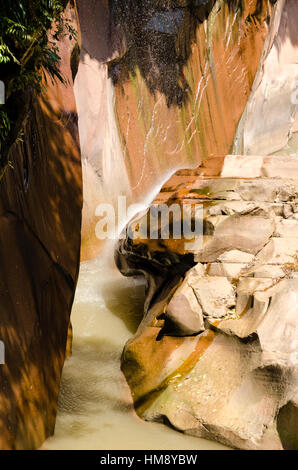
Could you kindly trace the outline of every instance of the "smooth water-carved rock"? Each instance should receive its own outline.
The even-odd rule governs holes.
[[[170,239],[158,240],[143,239],[123,240],[118,250],[119,266],[129,265],[131,270],[122,273],[131,274],[138,271],[150,272],[151,291],[144,318],[136,334],[127,344],[123,354],[122,368],[131,388],[137,412],[145,419],[161,421],[165,419],[178,429],[192,435],[217,440],[232,447],[244,449],[279,449],[297,448],[297,418],[296,405],[298,389],[298,313],[297,309],[298,287],[298,241],[296,234],[298,223],[294,212],[298,199],[298,179],[292,178],[292,167],[298,164],[294,157],[283,158],[285,179],[268,177],[246,178],[244,168],[238,168],[236,177],[196,178],[174,191],[174,183],[168,182],[153,204],[180,202],[181,207],[185,201],[203,206],[203,248],[189,252],[179,240]],[[267,165],[276,166],[275,157],[262,157],[258,172]],[[233,166],[233,156],[228,156],[223,162],[223,173]],[[182,267],[179,276],[174,254],[184,261],[184,273]],[[226,208],[226,203],[251,204],[243,207]],[[175,175],[172,181],[185,180],[185,175]],[[289,216],[283,208],[288,206],[293,210]],[[204,327],[193,323],[198,317]],[[251,156],[251,168],[258,159]],[[240,157],[235,155],[235,169]],[[162,269],[166,259],[167,270]]]
[[[281,20],[271,30],[269,48],[262,65],[258,71],[251,95],[239,124],[234,144],[234,152],[252,155],[263,155],[281,151],[286,155],[292,152],[288,145],[292,140],[297,139],[298,123],[298,104],[297,100],[298,82],[298,51],[297,28],[298,5],[296,0],[286,0],[278,4],[276,8],[282,10]]]
[[[78,16],[81,28],[81,57],[75,85],[82,153],[84,185],[83,235],[82,258],[86,259],[98,254],[103,242],[95,237],[95,229],[98,219],[96,208],[101,203],[112,203],[115,207],[117,194],[126,195],[128,203],[143,202],[178,168],[193,168],[211,156],[226,154],[230,151],[239,121],[249,98],[256,73],[264,57],[263,50],[274,21],[279,23],[280,13],[273,1],[242,0],[238,2],[227,0],[160,0],[132,0],[94,1],[78,0]]]
[[[121,147],[114,110],[114,93],[112,80],[108,78],[108,71],[107,62],[122,54],[125,49],[121,34],[118,30],[111,31],[111,25],[109,5],[112,1],[104,0],[100,2],[96,0],[76,0],[77,10],[80,48],[81,51],[77,74],[75,79],[74,90],[78,113],[78,119],[84,188],[84,198],[82,228],[82,259],[90,259],[96,256],[102,248],[102,241],[96,238],[96,225],[99,219],[96,215],[96,208],[101,203],[112,203],[115,207],[118,195],[125,194],[130,201],[129,181],[126,175],[125,162]]]
[[[74,296],[79,267],[82,196],[81,168],[77,124],[77,116],[72,85],[72,77],[70,67],[70,56],[74,43],[66,38],[60,47],[62,73],[69,82],[68,86],[48,81],[47,91],[38,98],[34,98],[24,131],[23,142],[10,152],[11,165],[0,182],[0,317],[0,339],[5,345],[5,364],[0,366],[0,449],[33,449],[39,447],[47,437],[53,434],[54,430],[61,373],[64,361],[71,307]]]
[[[148,0],[144,2],[117,0],[113,18],[116,25],[120,23],[124,29],[129,47],[125,55],[114,62],[110,62],[109,73],[115,84],[116,112],[123,151],[126,159],[130,183],[135,199],[139,199],[153,183],[162,184],[169,172],[178,168],[195,167],[207,158],[228,153],[233,142],[238,124],[248,99],[260,63],[264,44],[268,34],[270,21],[276,16],[277,23],[280,13],[276,15],[271,2],[248,1],[234,2],[223,0],[216,1],[156,2]],[[172,25],[171,33],[165,34],[158,25],[166,27],[170,21]],[[176,14],[178,21],[174,22],[173,8],[180,7]],[[156,30],[148,29],[148,24],[157,24]]]

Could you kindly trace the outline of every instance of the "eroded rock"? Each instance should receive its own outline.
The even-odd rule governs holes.
[[[82,183],[76,107],[74,98],[70,65],[70,54],[74,43],[67,38],[60,45],[62,74],[68,80],[68,86],[48,80],[47,89],[38,98],[34,97],[22,140],[10,153],[11,166],[0,181],[0,339],[5,345],[5,364],[0,364],[0,449],[37,449],[54,431],[60,381],[65,355],[72,302],[74,297],[79,268],[82,197]]]
[[[198,302],[197,298],[192,287],[188,285],[183,285],[175,294],[168,306],[166,312],[166,317],[172,321],[176,327],[179,334],[190,335],[201,332],[205,329],[204,324],[203,311],[201,306]]]
[[[296,235],[298,221],[293,216],[287,217],[282,208],[286,206],[296,207],[298,181],[294,178],[288,179],[247,178],[239,171],[235,180],[231,177],[206,180],[198,178],[175,191],[171,184],[165,185],[171,190],[162,192],[154,204],[190,201],[194,204],[203,204],[203,248],[188,253],[178,239],[162,240],[138,239],[123,243],[120,255],[137,270],[145,267],[144,260],[136,259],[136,253],[142,253],[149,265],[173,257],[155,293],[151,295],[147,313],[136,334],[126,346],[123,356],[122,367],[133,394],[137,411],[144,419],[161,421],[165,418],[176,428],[189,434],[219,441],[229,446],[244,449],[270,449],[297,448],[296,436],[297,431],[298,349],[297,273],[298,245]],[[224,207],[228,203],[253,204],[229,213],[209,212],[209,208]],[[190,269],[178,273],[174,260],[178,255]],[[273,157],[266,157],[267,164],[274,167]],[[171,268],[177,279],[172,281],[170,290]],[[232,168],[232,157],[228,156],[228,163]]]

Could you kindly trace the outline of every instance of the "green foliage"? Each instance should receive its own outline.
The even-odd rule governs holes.
[[[57,43],[64,36],[69,34],[70,38],[77,36],[69,20],[63,17],[63,13],[68,1],[64,0],[1,0],[0,7],[0,79],[5,83],[6,97],[6,105],[0,105],[0,152],[6,144],[16,120],[16,111],[11,108],[14,101],[14,97],[30,90],[42,91],[43,76],[46,80],[46,71],[52,80],[58,79],[63,82],[63,78],[59,69],[60,58]]]

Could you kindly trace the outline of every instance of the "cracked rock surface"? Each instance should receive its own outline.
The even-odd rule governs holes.
[[[239,166],[240,156],[227,156],[223,163],[222,177],[197,178],[175,187],[168,181],[153,205],[190,202],[202,206],[203,230],[201,247],[188,252],[182,240],[165,239],[155,240],[137,237],[120,242],[117,253],[118,264],[124,274],[140,271],[147,273],[150,297],[146,305],[144,318],[136,334],[127,344],[123,354],[122,368],[132,391],[137,412],[146,420],[162,421],[166,418],[175,428],[189,434],[219,441],[231,447],[243,449],[297,449],[298,349],[298,222],[296,209],[298,200],[298,181],[295,177],[298,159],[293,157],[284,157],[282,162],[274,157],[243,157],[243,162]],[[266,169],[275,167],[277,172],[282,164],[284,178],[273,176]],[[245,176],[245,164],[255,171],[251,177]],[[180,178],[177,174],[173,177],[175,182]],[[140,219],[143,224],[146,214]]]

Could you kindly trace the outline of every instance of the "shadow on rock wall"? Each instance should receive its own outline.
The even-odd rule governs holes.
[[[0,449],[29,449],[38,447],[54,430],[61,371],[64,361],[68,326],[79,268],[80,238],[82,197],[81,168],[76,126],[76,114],[69,101],[63,106],[57,106],[58,96],[52,94],[50,99],[42,98],[34,101],[24,132],[23,142],[9,154],[13,168],[8,169],[0,184],[0,258],[1,262],[0,285],[0,337],[5,345],[5,364],[0,366]],[[63,88],[63,97],[68,93]]]
[[[124,33],[127,50],[125,54],[121,59],[111,63],[109,69],[110,74],[115,84],[128,80],[130,73],[134,74],[137,67],[138,67],[149,89],[153,93],[157,90],[166,96],[168,106],[173,105],[182,105],[186,98],[188,90],[188,84],[183,72],[183,66],[191,54],[191,45],[195,38],[196,28],[209,14],[216,0],[184,1],[162,1],[146,0],[142,2],[117,0],[112,5],[112,18],[116,25],[121,25]]]
[[[134,0],[113,0],[111,4],[111,17],[115,27],[122,30],[126,50],[123,56],[111,62],[109,66],[109,72],[114,84],[121,84],[128,80],[131,73],[134,77],[137,67],[141,74],[151,93],[158,91],[166,96],[167,106],[176,105],[181,106],[187,99],[189,87],[183,68],[191,54],[191,47],[196,38],[196,28],[210,15],[217,0],[145,0],[141,2]],[[248,21],[257,21],[265,6],[263,0],[257,0],[255,11],[248,17]],[[241,0],[225,0],[230,10],[236,11],[245,9],[245,2]]]

